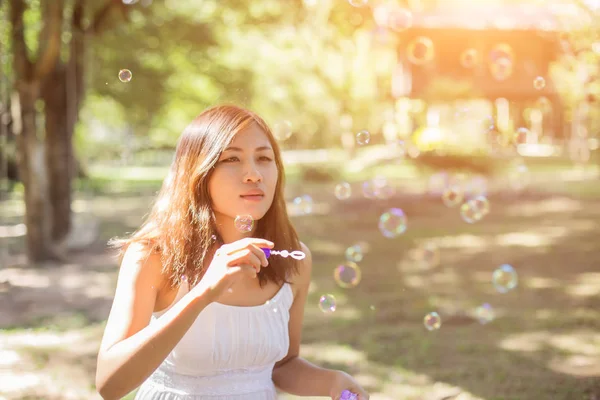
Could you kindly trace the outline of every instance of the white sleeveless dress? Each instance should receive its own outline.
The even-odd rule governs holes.
[[[275,363],[286,356],[289,348],[289,311],[293,301],[293,293],[290,285],[285,283],[273,298],[264,304],[256,306],[232,306],[219,303],[211,303],[202,311],[188,331],[164,361],[140,387],[136,395],[135,400],[277,400],[277,394],[272,379],[272,371]],[[151,324],[157,319],[182,297],[189,290],[186,283],[179,288],[174,303],[165,310],[153,314]]]

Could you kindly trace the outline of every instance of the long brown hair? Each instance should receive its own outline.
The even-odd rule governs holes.
[[[205,269],[205,262],[215,244],[219,245],[219,239],[211,206],[212,202],[208,189],[208,182],[222,152],[231,142],[236,134],[253,123],[257,124],[267,136],[274,151],[274,159],[279,173],[272,204],[263,218],[256,222],[256,230],[253,236],[267,239],[275,243],[275,249],[298,250],[300,244],[297,234],[288,217],[284,195],[284,168],[279,147],[269,127],[263,119],[251,111],[233,105],[220,105],[205,110],[188,125],[178,140],[174,159],[153,206],[142,226],[128,238],[111,240],[110,245],[120,250],[121,257],[131,243],[142,243],[161,255],[163,275],[167,277],[170,287],[178,287],[185,278],[194,286],[202,277]],[[270,281],[277,283],[287,282],[291,274],[297,273],[297,262],[291,258],[270,257],[268,268],[262,268],[258,276],[261,286]]]

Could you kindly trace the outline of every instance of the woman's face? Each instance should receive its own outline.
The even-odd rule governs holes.
[[[218,220],[226,217],[234,219],[239,215],[251,215],[254,220],[260,220],[269,209],[272,203],[278,178],[278,172],[274,157],[274,152],[267,136],[257,124],[253,123],[236,135],[231,143],[222,153],[208,182],[208,188],[212,201],[212,208]]]

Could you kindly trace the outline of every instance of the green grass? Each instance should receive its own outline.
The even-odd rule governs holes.
[[[600,363],[600,280],[596,263],[600,258],[600,185],[572,181],[557,188],[573,200],[566,202],[548,193],[554,188],[540,187],[537,196],[490,198],[492,213],[473,226],[462,222],[456,209],[444,208],[440,201],[408,198],[386,201],[355,201],[340,203],[326,189],[330,184],[299,183],[293,178],[289,190],[315,192],[315,200],[329,202],[332,207],[326,214],[295,217],[293,221],[302,239],[313,251],[313,283],[306,308],[302,350],[308,359],[327,367],[342,368],[356,375],[372,393],[379,393],[386,398],[423,399],[443,386],[469,394],[468,399],[551,399],[556,400],[589,399],[600,394],[597,383],[600,378],[593,368]],[[117,210],[111,208],[112,191],[101,192],[93,199],[102,220],[100,242],[136,228],[134,221],[147,212],[148,196],[139,196],[141,187],[155,190],[160,180],[158,169],[142,174],[138,168],[137,173],[122,173],[124,195],[133,202],[130,207]],[[72,306],[60,313],[26,321],[3,332],[8,335],[28,331],[61,333],[91,329],[92,340],[99,344],[102,328],[86,310]],[[362,279],[356,288],[343,289],[335,284],[332,270],[343,261],[343,249],[359,241],[367,241],[371,247],[361,262]],[[376,228],[380,212],[391,206],[401,206],[408,216],[408,230],[397,239],[385,239]],[[519,284],[515,290],[506,294],[495,293],[490,281],[492,272],[501,263],[512,263],[519,275]],[[23,354],[36,370],[68,364],[60,348],[23,350]],[[415,246],[426,240],[436,241],[440,249],[440,264],[429,268],[422,267],[408,258]],[[471,317],[472,309],[485,302],[492,304],[498,317],[488,325],[481,325]],[[339,302],[336,312],[326,316],[317,307],[319,297],[326,293],[334,294]],[[438,311],[443,318],[439,331],[428,332],[423,325],[423,316],[430,311]],[[93,388],[94,351],[83,354],[81,361],[90,372],[87,387]],[[106,185],[96,187],[100,192],[115,182],[112,174],[104,170]],[[384,165],[376,171],[394,174],[399,170]],[[114,280],[115,269],[99,270]],[[573,358],[592,363],[572,363]],[[350,177],[360,181],[363,174]],[[300,168],[292,173],[300,177]],[[19,206],[10,208],[18,214]],[[86,265],[82,273],[92,268]]]

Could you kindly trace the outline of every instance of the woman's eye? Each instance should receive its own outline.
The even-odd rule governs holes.
[[[239,158],[235,156],[234,156],[220,161],[223,162],[232,162],[239,161]]]
[[[270,157],[264,156],[262,156],[258,159],[261,161],[263,161],[268,162],[273,161]]]

